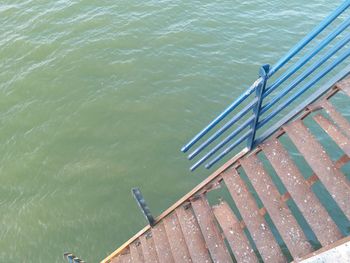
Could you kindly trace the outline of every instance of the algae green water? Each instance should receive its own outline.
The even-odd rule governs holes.
[[[69,250],[89,262],[98,262],[146,224],[129,192],[132,187],[139,186],[156,216],[210,173],[202,169],[193,176],[188,172],[189,164],[179,150],[187,140],[256,79],[258,68],[262,63],[273,63],[342,1],[289,1],[285,0],[213,1],[68,1],[1,0],[0,5],[0,177],[0,262],[63,262],[62,253]]]

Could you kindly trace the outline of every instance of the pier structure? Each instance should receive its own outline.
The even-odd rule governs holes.
[[[207,262],[223,263],[238,262],[350,262],[350,125],[349,121],[350,103],[350,66],[348,62],[350,55],[350,17],[349,13],[350,0],[346,0],[273,65],[265,64],[261,66],[257,80],[186,144],[181,148],[183,152],[191,151],[187,158],[194,162],[189,170],[193,171],[203,165],[208,169],[218,165],[226,158],[225,162],[197,186],[156,218],[152,216],[138,188],[133,190],[134,196],[147,219],[149,224],[103,260],[100,263],[119,263],[134,262],[138,263]]]

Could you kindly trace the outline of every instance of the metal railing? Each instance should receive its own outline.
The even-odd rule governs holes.
[[[298,43],[273,66],[266,64],[260,68],[259,77],[252,85],[182,148],[181,152],[186,152],[201,140],[205,140],[187,156],[190,161],[202,153],[201,157],[190,168],[191,172],[208,160],[204,167],[210,168],[230,152],[245,142],[248,150],[252,149],[258,144],[268,137],[285,123],[286,119],[275,120],[283,111],[288,109],[292,112],[295,108],[289,109],[296,100],[306,93],[336,67],[350,56],[350,50],[347,45],[350,41],[350,33],[346,31],[350,24],[350,17],[345,17],[342,22],[333,28],[334,20],[340,20],[339,16],[343,14],[350,6],[350,0],[344,2]],[[274,75],[288,64],[294,63],[277,77]],[[228,135],[208,150],[209,146],[219,139],[224,133]],[[233,115],[226,123],[222,124],[223,120],[229,115]],[[302,52],[304,52],[300,58],[295,57]],[[228,145],[222,152],[218,151]],[[273,75],[275,79],[269,83]],[[327,34],[322,38],[322,33]],[[257,132],[263,132],[260,136]],[[294,58],[295,62],[290,62]]]

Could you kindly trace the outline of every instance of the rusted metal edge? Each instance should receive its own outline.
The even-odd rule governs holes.
[[[314,256],[322,253],[323,252],[327,251],[331,249],[339,246],[350,241],[350,236],[346,237],[345,237],[327,246],[325,246],[307,255],[306,256],[299,259],[290,263],[293,263],[302,262],[302,261]]]
[[[226,170],[230,167],[236,164],[237,169],[240,165],[237,161],[248,154],[251,155],[261,151],[260,147],[256,147],[252,152],[246,146],[242,151],[237,154],[220,167],[214,172],[176,202],[157,217],[154,224],[155,225],[172,212],[178,207],[189,201],[190,198],[197,194],[201,191],[207,191],[203,188],[205,188],[216,179]],[[298,112],[295,112],[288,122],[293,120],[306,118],[313,111],[318,109],[317,105],[320,98],[327,100],[336,94],[340,89],[337,83],[341,81],[345,78],[349,76],[350,72],[346,73],[334,83],[330,85],[328,90],[315,99],[308,105],[303,109]],[[148,231],[152,227],[149,225],[147,225],[117,249],[99,263],[108,263],[113,258],[119,254],[133,242],[142,235]],[[280,128],[268,137],[274,136],[277,138],[283,135],[286,132]]]

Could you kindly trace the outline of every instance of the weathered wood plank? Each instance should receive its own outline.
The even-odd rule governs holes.
[[[258,259],[253,250],[242,228],[240,223],[226,202],[222,201],[217,205],[212,208],[215,216],[221,227],[229,244],[237,262],[240,263],[254,262],[258,262]]]
[[[259,213],[259,209],[252,195],[243,181],[240,177],[236,169],[231,167],[222,174],[225,183],[231,195],[237,206],[245,224],[247,227],[264,261],[269,262],[286,262],[286,260],[270,229],[263,216]]]
[[[165,218],[163,219],[165,228],[169,242],[173,257],[174,257],[175,262],[181,263],[182,262],[192,262],[186,243],[177,217],[176,213],[172,213]]]
[[[227,249],[222,236],[217,227],[215,223],[215,219],[207,200],[204,196],[202,196],[191,201],[192,207],[198,223],[200,227],[202,233],[205,240],[213,262],[228,262],[226,263],[232,262],[231,257]]]
[[[311,190],[298,168],[280,142],[276,139],[271,139],[260,146],[286,188],[308,223],[315,234],[320,243],[324,246],[328,245],[342,237],[341,233],[331,218],[326,210],[319,201],[316,196]]]
[[[186,209],[181,206],[175,210],[178,217],[179,221],[184,237],[186,243],[193,263],[200,263],[204,262],[207,263],[212,262],[210,257],[209,252],[206,246],[204,238],[201,232],[200,228],[191,208],[190,207]]]
[[[156,250],[158,257],[160,263],[170,263],[175,262],[172,254],[170,246],[165,229],[163,222],[160,222],[152,228],[152,234]]]

